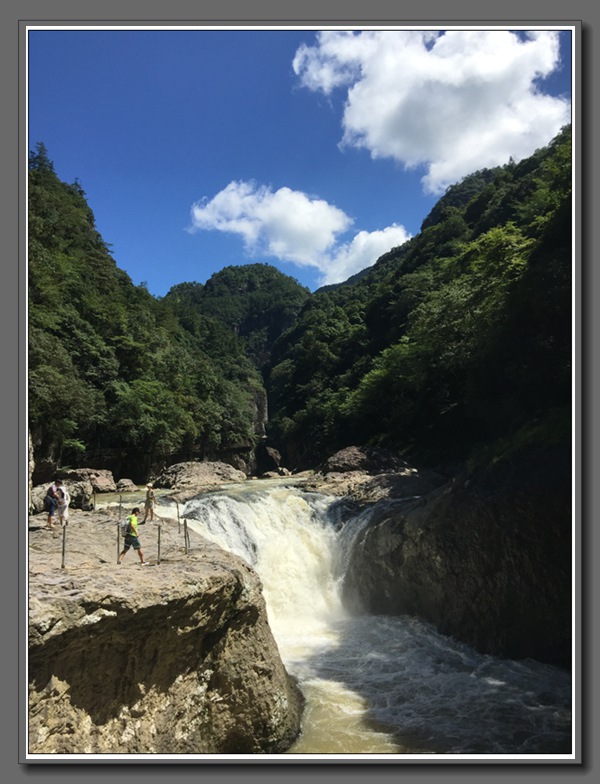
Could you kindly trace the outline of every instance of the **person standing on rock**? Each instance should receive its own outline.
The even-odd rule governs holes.
[[[62,485],[57,488],[57,505],[56,509],[58,513],[60,525],[63,527],[68,524],[70,495],[66,487]]]
[[[44,506],[48,514],[47,523],[47,527],[52,529],[55,528],[54,521],[55,514],[58,502],[58,490],[62,485],[62,481],[57,479],[53,483],[47,490],[44,500]]]
[[[148,483],[147,486],[145,502],[145,509],[144,518],[141,524],[145,524],[149,514],[150,516],[150,521],[153,521],[155,502],[155,496],[152,483]]]
[[[118,564],[121,564],[124,557],[128,550],[132,547],[137,551],[141,565],[149,565],[145,562],[138,535],[138,518],[139,508],[135,507],[127,518],[129,524],[128,531],[125,536],[123,549],[119,555],[118,560]]]

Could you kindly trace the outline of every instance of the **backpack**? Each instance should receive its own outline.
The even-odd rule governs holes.
[[[120,526],[120,530],[122,535],[125,536],[130,533],[130,520],[129,516],[123,521],[121,521]]]

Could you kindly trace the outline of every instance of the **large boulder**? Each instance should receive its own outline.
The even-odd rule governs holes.
[[[426,495],[448,480],[448,476],[432,470],[422,470],[410,465],[387,449],[362,446],[351,446],[337,452],[326,460],[309,479],[306,484],[307,489],[339,496],[349,496],[361,503],[374,503],[381,500],[413,497]]]
[[[56,471],[56,477],[68,483],[89,482],[94,493],[113,493],[117,491],[117,487],[111,471],[106,469],[81,468]]]
[[[140,534],[148,568],[141,568],[133,550],[117,566],[117,516],[108,512],[73,512],[67,528],[64,552],[61,533],[31,527],[29,535],[29,754],[261,754],[286,752],[298,735],[303,701],[297,686],[285,670],[269,626],[259,578],[246,562],[191,533],[188,554],[176,523],[161,523],[159,540],[157,523],[146,524]]]
[[[176,501],[184,501],[199,493],[216,488],[224,484],[245,482],[247,478],[246,474],[226,463],[215,461],[206,461],[204,462],[185,462],[172,465],[161,473],[153,482],[155,488],[171,489],[175,492],[170,494]]]
[[[73,509],[77,509],[89,511],[93,508],[94,488],[90,481],[86,479],[79,480],[63,480],[64,486],[68,490],[71,499],[69,507]],[[44,512],[44,500],[49,484],[48,483],[33,487],[29,495],[29,510],[30,514],[39,514]]]
[[[380,448],[364,446],[350,446],[337,452],[326,460],[320,469],[323,474],[353,472],[358,471],[363,473],[376,474],[391,471],[397,471],[407,467],[407,463],[388,450]]]
[[[514,658],[530,657],[568,667],[571,653],[571,559],[572,529],[570,452],[540,450],[505,460],[463,476],[420,499],[387,501],[376,504],[370,524],[362,531],[354,547],[344,583],[344,596],[349,605],[370,613],[415,615],[434,624],[440,632],[469,643],[482,652]]]
[[[123,478],[118,480],[116,484],[116,488],[117,492],[123,493],[128,492],[126,493],[136,492],[138,489],[137,485],[130,479],[126,478]]]

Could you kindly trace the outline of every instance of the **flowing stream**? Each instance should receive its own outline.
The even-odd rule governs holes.
[[[370,509],[353,516],[339,499],[313,493],[276,481],[244,484],[194,498],[186,504],[182,514],[191,529],[246,560],[262,579],[269,621],[286,669],[297,678],[307,700],[301,736],[288,753],[298,755],[395,755],[423,757],[430,755],[549,757],[570,755],[572,750],[571,675],[564,670],[532,660],[513,661],[480,654],[468,646],[437,633],[431,626],[411,617],[352,615],[343,606],[341,588],[347,560],[355,537],[368,522]]]

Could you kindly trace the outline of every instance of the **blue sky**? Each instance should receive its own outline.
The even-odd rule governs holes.
[[[180,29],[30,29],[28,32],[28,147],[43,142],[59,176],[65,182],[79,181],[117,265],[157,297],[184,280],[203,282],[225,266],[267,261],[311,289],[344,280],[418,232],[423,220],[447,186],[478,169],[521,159],[549,142],[570,118],[571,74],[571,30],[456,30]]]

